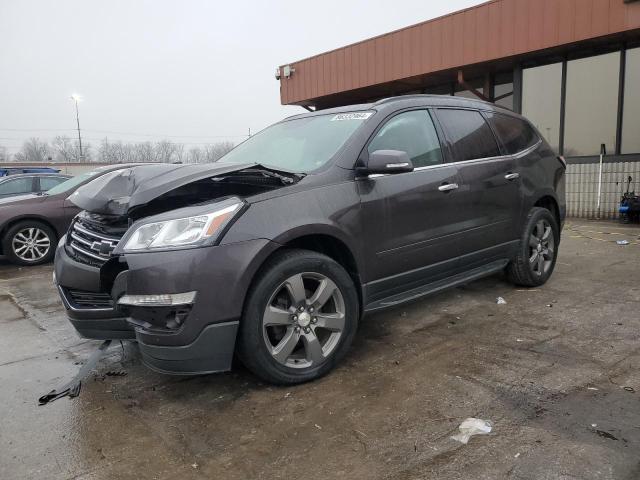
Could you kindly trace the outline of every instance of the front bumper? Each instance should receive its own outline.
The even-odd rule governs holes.
[[[64,237],[56,250],[55,279],[70,321],[82,337],[97,339],[136,339],[144,362],[152,369],[167,373],[192,374],[230,370],[238,326],[246,293],[257,269],[267,256],[278,247],[275,243],[262,239],[218,246],[171,251],[128,254],[112,259],[100,267],[85,264],[77,261],[67,252]],[[123,295],[151,295],[197,291],[194,303],[183,309],[117,305],[117,300]]]

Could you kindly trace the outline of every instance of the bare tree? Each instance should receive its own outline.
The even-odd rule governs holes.
[[[53,139],[52,146],[54,153],[54,160],[57,162],[63,162],[65,163],[78,161],[79,153],[79,149],[74,149],[74,145],[72,141],[69,137],[65,136],[58,136]]]
[[[216,162],[218,160],[233,148],[234,144],[231,142],[218,142],[218,143],[207,145],[204,149],[204,161],[208,163]]]
[[[52,150],[48,143],[40,140],[34,137],[29,139],[23,143],[21,150],[16,155],[16,159],[21,162],[44,162],[48,160],[52,153]]]

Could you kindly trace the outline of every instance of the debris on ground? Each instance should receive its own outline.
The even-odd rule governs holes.
[[[490,421],[474,418],[467,418],[462,422],[458,428],[460,433],[451,437],[451,439],[458,441],[464,444],[467,444],[470,438],[475,435],[482,435],[490,433],[492,429],[492,425]]]
[[[630,242],[627,240],[617,240],[616,242],[617,244],[622,246],[623,245],[628,245]]]
[[[633,387],[627,386],[623,386],[622,388],[626,391],[633,393],[635,393],[635,389]]]
[[[507,304],[506,300],[502,297],[497,297],[496,302],[496,303],[500,305],[501,304]]]
[[[82,382],[96,366],[99,361],[105,353],[111,343],[111,340],[104,340],[98,348],[88,359],[73,378],[62,386],[51,391],[38,399],[38,405],[42,406],[65,396],[69,396],[71,398],[77,397],[80,392]]]
[[[598,436],[612,440],[618,441],[618,438],[611,434],[611,433],[601,430],[595,430],[595,432]]]

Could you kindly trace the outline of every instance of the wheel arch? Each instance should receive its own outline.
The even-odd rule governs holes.
[[[560,211],[557,199],[553,196],[549,194],[545,194],[540,197],[536,201],[533,206],[538,207],[544,208],[550,211],[553,215],[556,221],[559,231],[559,233],[562,226],[562,220],[560,216]]]
[[[350,276],[355,284],[361,313],[363,308],[362,275],[360,265],[353,249],[339,236],[323,231],[314,230],[311,234],[307,227],[305,232],[299,231],[286,234],[273,241],[278,246],[262,258],[254,269],[243,303],[246,306],[249,291],[271,258],[278,253],[288,249],[302,249],[312,251],[326,255],[342,266]]]

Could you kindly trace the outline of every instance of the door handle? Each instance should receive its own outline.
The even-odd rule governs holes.
[[[442,192],[446,192],[454,190],[459,188],[459,185],[456,183],[451,183],[447,184],[444,184],[438,187],[438,190]]]
[[[509,173],[505,175],[504,178],[511,181],[512,180],[518,179],[520,176],[520,174],[518,173]]]

